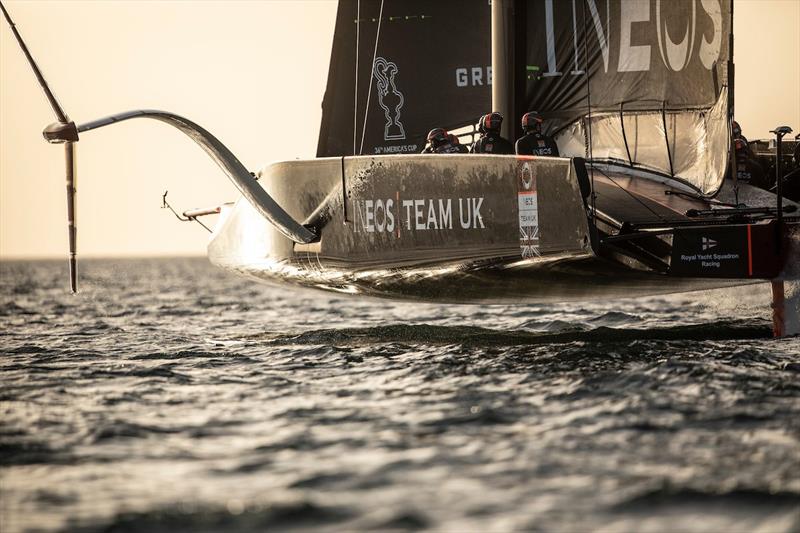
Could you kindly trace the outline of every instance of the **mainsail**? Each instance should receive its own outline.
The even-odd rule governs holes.
[[[486,0],[383,0],[340,0],[339,4],[317,153],[317,157],[365,154],[419,153],[424,146],[427,132],[434,127],[453,129],[474,123],[480,115],[490,111],[491,99],[490,6]]]
[[[703,194],[714,194],[720,187],[726,171],[729,148],[729,77],[732,0],[514,0],[511,48],[513,117],[505,117],[516,125],[524,112],[535,109],[545,118],[546,131],[555,136],[563,155],[617,163],[679,179]],[[484,0],[340,0],[317,155],[387,154],[420,152],[427,131],[435,126],[451,129],[471,124],[491,107],[490,1]]]
[[[518,1],[514,5],[516,18],[524,17],[526,24],[516,24],[516,39],[524,41],[524,57],[517,57],[515,72],[524,78],[524,95],[516,96],[526,110],[539,110],[545,118],[548,131],[557,135],[562,155],[614,160],[628,165],[657,171],[684,181],[705,194],[713,194],[720,186],[725,172],[729,142],[728,121],[728,95],[732,0],[537,0],[532,2]]]

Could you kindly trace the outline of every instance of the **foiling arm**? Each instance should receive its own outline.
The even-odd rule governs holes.
[[[286,237],[298,243],[308,243],[317,239],[317,235],[296,221],[279,205],[272,198],[256,181],[251,174],[229,149],[209,132],[197,124],[183,117],[169,112],[154,110],[134,110],[113,115],[79,125],[76,130],[81,133],[134,118],[150,118],[166,123],[178,129],[188,136],[206,152],[226,174],[245,198]]]

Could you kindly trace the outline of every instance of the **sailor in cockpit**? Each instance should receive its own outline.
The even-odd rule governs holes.
[[[768,179],[762,166],[757,160],[755,155],[747,139],[742,133],[740,125],[736,121],[732,121],[732,139],[736,161],[736,174],[737,180],[761,188],[768,189],[771,181]]]
[[[537,111],[531,111],[522,116],[522,128],[525,133],[516,143],[516,153],[520,155],[550,156],[555,157],[559,157],[559,152],[558,147],[553,138],[542,133],[542,126],[543,120]]]
[[[500,132],[503,119],[502,115],[497,112],[493,112],[481,117],[479,124],[480,137],[474,142],[470,151],[477,154],[514,154],[514,148],[511,142],[501,136]]]
[[[448,134],[451,144],[457,148],[457,153],[469,153],[469,149],[465,146],[461,144],[457,136],[451,133]]]
[[[435,128],[429,131],[427,138],[428,146],[421,152],[424,154],[447,154],[462,153],[462,149],[461,145],[453,141],[453,137],[443,128]]]

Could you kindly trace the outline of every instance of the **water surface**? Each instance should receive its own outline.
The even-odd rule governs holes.
[[[23,530],[199,531],[271,529],[360,529],[682,531],[798,531],[800,525],[800,339],[771,340],[768,288],[758,286],[645,299],[539,306],[462,306],[400,303],[265,286],[218,271],[203,259],[84,261],[79,296],[68,295],[63,262],[2,262],[0,268],[0,523],[5,533]]]

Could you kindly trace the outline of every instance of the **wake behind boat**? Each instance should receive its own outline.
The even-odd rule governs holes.
[[[732,0],[630,3],[619,0],[555,3],[551,1],[438,2],[340,1],[316,160],[275,163],[254,177],[218,139],[192,121],[161,111],[134,111],[75,126],[59,106],[15,31],[59,119],[44,132],[47,140],[67,144],[68,184],[74,175],[73,150],[79,134],[131,118],[155,118],[177,127],[202,146],[244,194],[233,207],[223,206],[209,246],[209,259],[220,267],[260,279],[357,294],[434,301],[477,302],[532,302],[659,294],[770,280],[779,298],[800,227],[796,204],[737,181],[731,146],[733,69]],[[505,135],[513,139],[521,133],[507,126],[523,113],[535,109],[541,112],[564,157],[449,155],[418,155],[430,127],[466,128],[490,108],[507,116]],[[434,55],[442,35],[458,37],[460,45]],[[70,235],[73,263],[76,237],[73,224]],[[775,331],[785,333],[781,316]],[[788,129],[776,129],[779,141]]]

